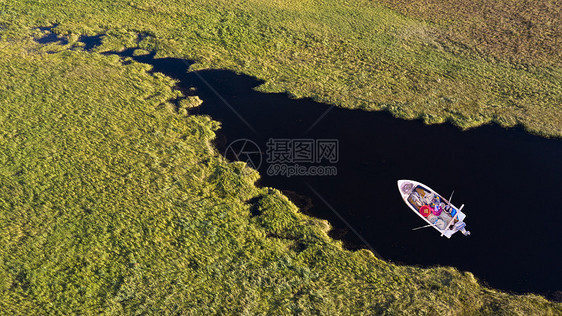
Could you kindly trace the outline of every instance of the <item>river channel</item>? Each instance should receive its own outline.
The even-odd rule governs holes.
[[[331,236],[342,240],[349,249],[372,248],[385,260],[401,264],[428,266],[436,265],[451,266],[473,273],[489,286],[517,293],[533,292],[549,296],[562,289],[562,233],[562,190],[558,187],[562,173],[562,141],[530,135],[519,128],[505,129],[493,124],[463,131],[449,124],[427,126],[418,120],[410,121],[397,119],[386,113],[341,109],[307,99],[292,99],[285,94],[268,94],[255,91],[260,82],[252,78],[221,70],[186,72],[190,63],[180,59],[154,59],[152,55],[134,57],[137,61],[153,65],[154,70],[179,80],[178,88],[186,93],[198,95],[205,103],[190,113],[207,115],[223,123],[216,140],[216,147],[230,159],[234,159],[232,153],[249,154],[238,158],[255,165],[262,176],[258,184],[283,190],[306,214],[329,220],[334,227]],[[410,179],[423,182],[447,198],[455,190],[452,202],[458,206],[465,204],[466,224],[473,235],[466,237],[459,233],[447,239],[431,228],[411,230],[426,224],[406,206],[400,197],[396,183],[397,179]],[[120,54],[131,56],[131,50]]]

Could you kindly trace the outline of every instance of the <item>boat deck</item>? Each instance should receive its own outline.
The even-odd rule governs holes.
[[[453,206],[449,207],[444,198],[418,184],[412,191],[407,200],[414,209],[419,213],[422,206],[435,204],[436,202],[439,203],[439,208],[443,211],[439,212],[432,212],[424,218],[430,223],[440,230],[445,231],[446,227],[451,221],[457,212],[457,211]],[[452,225],[460,220],[456,219],[451,225]]]

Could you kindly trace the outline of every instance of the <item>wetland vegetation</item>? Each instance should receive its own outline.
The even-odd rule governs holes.
[[[210,145],[220,124],[207,116],[189,115],[187,109],[200,101],[194,98],[179,100],[180,112],[172,100],[182,99],[172,80],[139,63],[100,53],[133,47],[156,51],[158,55],[193,59],[192,69],[225,68],[266,80],[260,91],[285,92],[295,97],[305,97],[350,108],[385,109],[402,118],[421,118],[430,123],[449,121],[464,127],[495,121],[503,125],[521,124],[534,133],[551,136],[561,136],[561,74],[556,53],[550,63],[532,54],[522,59],[492,59],[468,43],[436,35],[444,22],[403,9],[404,15],[374,2],[312,1],[153,1],[133,0],[129,1],[0,1],[0,259],[0,309],[4,313],[119,314],[130,313],[208,314],[374,314],[559,314],[562,307],[537,295],[514,295],[481,286],[471,273],[445,267],[423,268],[395,265],[376,258],[370,251],[344,251],[341,242],[328,237],[329,223],[303,215],[279,190],[255,187],[258,172],[249,173],[242,163],[229,163]],[[100,45],[88,45],[85,40],[100,35]],[[35,40],[50,35],[42,44]]]
[[[75,42],[81,35],[105,34],[99,52],[135,46],[140,38],[142,48],[157,49],[159,56],[187,58],[198,62],[192,68],[222,68],[244,73],[265,81],[260,90],[268,92],[286,92],[295,97],[311,97],[316,100],[344,107],[371,110],[386,110],[401,118],[420,118],[429,123],[449,121],[461,127],[470,127],[492,122],[505,126],[522,125],[531,132],[549,136],[562,136],[562,77],[560,53],[561,24],[560,9],[547,0],[527,1],[520,5],[512,5],[510,1],[500,1],[493,4],[438,1],[393,2],[394,11],[374,1],[264,1],[260,0],[168,1],[131,0],[127,1],[89,1],[3,2],[0,23],[5,29],[2,33],[4,40],[42,35],[37,27],[55,25],[52,31]]]

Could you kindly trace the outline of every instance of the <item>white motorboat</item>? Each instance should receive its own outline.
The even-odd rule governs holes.
[[[419,182],[411,180],[398,180],[398,188],[405,203],[419,216],[429,224],[418,228],[432,227],[439,231],[441,235],[450,238],[455,232],[459,231],[466,236],[470,235],[470,232],[466,230],[464,220],[467,216],[461,211],[465,204],[458,208],[449,202],[451,198],[447,200],[427,186]]]

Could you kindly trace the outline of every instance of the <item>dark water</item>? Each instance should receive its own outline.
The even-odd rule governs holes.
[[[84,45],[83,49],[89,51],[98,46],[102,44],[102,37],[105,35],[95,35],[91,36],[81,35],[78,41],[84,43]]]
[[[58,35],[51,31],[59,25],[57,24],[50,27],[40,27],[36,29],[43,31],[47,31],[51,32],[41,37],[34,40],[40,44],[50,44],[57,43],[62,45],[66,45],[69,43],[67,38]],[[102,44],[102,39],[104,35],[100,34],[101,35],[86,36],[88,35],[82,35],[79,37],[77,42],[81,42],[83,45],[82,50],[90,51],[94,48]]]
[[[308,205],[307,213],[330,221],[336,227],[331,235],[344,240],[348,248],[371,247],[387,260],[399,263],[424,266],[437,265],[453,266],[472,273],[492,287],[519,293],[533,292],[555,297],[562,288],[562,252],[560,226],[562,222],[562,190],[558,184],[562,173],[562,141],[545,139],[527,134],[519,129],[505,129],[495,126],[485,126],[464,132],[448,124],[427,126],[420,122],[395,119],[384,113],[333,108],[307,99],[294,100],[283,94],[264,94],[252,90],[261,82],[226,71],[203,71],[186,74],[188,63],[179,59],[154,59],[150,56],[135,57],[138,61],[152,64],[157,71],[180,80],[179,88],[186,92],[200,96],[205,101],[196,113],[209,115],[223,123],[216,143],[221,153],[236,139],[253,140],[265,154],[268,138],[305,139],[337,139],[339,143],[339,162],[322,164],[337,167],[337,176],[267,176],[268,162],[262,162],[260,169],[262,177],[259,184],[284,190],[297,204]],[[457,206],[464,203],[467,227],[472,233],[468,238],[456,233],[450,240],[442,237],[432,228],[415,231],[410,229],[426,224],[401,201],[396,184],[397,179],[411,179],[423,182],[447,197],[455,190],[453,201]],[[120,55],[131,55],[130,50]],[[195,92],[187,92],[193,86]]]
[[[59,37],[57,34],[53,33],[49,33],[45,35],[42,37],[34,40],[40,44],[45,44],[58,43],[62,45],[64,45],[68,44],[68,40],[64,38]]]

